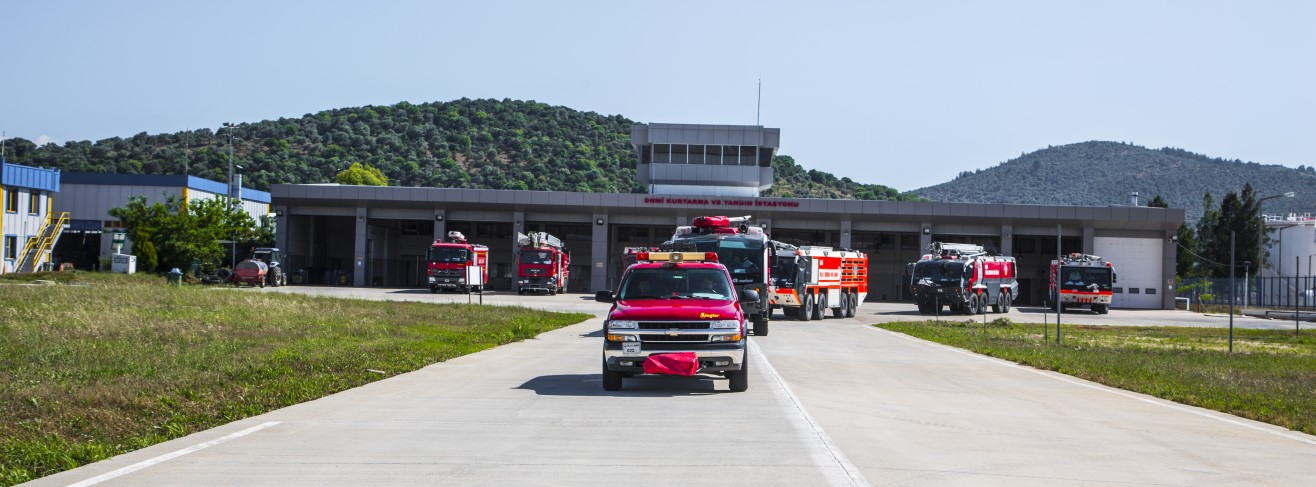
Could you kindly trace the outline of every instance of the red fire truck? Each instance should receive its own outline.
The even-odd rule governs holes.
[[[518,242],[521,246],[518,257],[518,279],[517,284],[518,294],[525,294],[531,292],[553,295],[565,291],[567,287],[570,256],[561,240],[545,232],[533,232],[527,235],[518,233]]]
[[[483,290],[484,283],[487,282],[488,246],[469,243],[461,232],[451,230],[448,234],[448,241],[436,240],[429,249],[427,254],[428,268],[428,279],[431,292],[462,290],[467,292]]]
[[[923,255],[920,261],[910,264],[911,286],[920,314],[938,313],[941,305],[948,305],[951,313],[977,314],[985,312],[986,306],[991,306],[993,312],[1000,313],[1008,312],[1012,302],[1018,295],[1016,260],[1012,257],[989,255],[983,247],[975,245],[933,242],[930,246],[930,253]]]
[[[785,315],[792,315],[801,320],[822,320],[829,308],[835,318],[854,317],[856,310],[866,297],[868,281],[868,257],[865,253],[849,250],[835,250],[830,247],[810,246],[800,247],[773,241],[774,251],[769,304],[774,308],[782,308]]]
[[[612,303],[605,320],[602,360],[602,388],[609,391],[621,390],[624,378],[640,374],[664,374],[690,376],[698,374],[712,374],[727,377],[729,391],[742,392],[748,388],[748,324],[743,305],[759,303],[760,298],[753,289],[737,289],[726,267],[718,263],[719,257],[716,252],[644,252],[636,254],[637,262],[626,270],[616,291],[598,291],[596,301]]]
[[[1106,261],[1099,256],[1077,253],[1072,253],[1062,257],[1061,261],[1052,260],[1050,266],[1050,303],[1053,308],[1060,304],[1066,308],[1087,306],[1094,312],[1107,315],[1113,296],[1112,285],[1117,281],[1112,262]]]

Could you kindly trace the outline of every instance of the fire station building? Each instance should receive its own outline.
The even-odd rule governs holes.
[[[454,229],[490,249],[489,290],[510,290],[515,280],[516,234],[541,230],[561,238],[572,255],[570,291],[589,292],[615,287],[622,270],[622,248],[656,246],[669,239],[675,228],[700,215],[752,216],[752,223],[763,226],[772,239],[798,245],[816,245],[859,250],[870,256],[868,301],[910,300],[907,264],[918,260],[932,241],[972,243],[1017,259],[1021,292],[1017,305],[1041,304],[1047,295],[1047,267],[1058,251],[1097,254],[1114,263],[1117,276],[1113,308],[1171,309],[1174,301],[1175,232],[1184,219],[1184,210],[1125,206],[1102,207],[839,200],[761,197],[758,192],[771,186],[773,176],[770,162],[779,147],[780,129],[751,126],[668,124],[641,124],[634,127],[631,140],[637,152],[637,174],[649,194],[584,193],[440,188],[348,186],[332,184],[274,185],[270,196],[278,221],[277,245],[285,251],[286,269],[305,283],[426,288],[426,249]]]

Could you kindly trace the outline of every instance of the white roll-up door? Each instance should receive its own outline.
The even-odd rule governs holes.
[[[1113,295],[1112,308],[1160,309],[1162,305],[1164,286],[1159,285],[1162,281],[1162,243],[1161,239],[1147,238],[1094,237],[1094,253],[1113,263],[1118,281],[1113,285],[1117,292]]]

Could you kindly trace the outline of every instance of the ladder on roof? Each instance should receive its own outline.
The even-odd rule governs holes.
[[[27,273],[35,272],[39,264],[52,248],[58,240],[69,220],[69,212],[61,212],[56,220],[54,213],[47,213],[45,221],[37,236],[29,238],[24,247],[15,271]]]

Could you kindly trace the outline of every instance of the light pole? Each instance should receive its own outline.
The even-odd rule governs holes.
[[[1245,283],[1244,296],[1243,309],[1246,310],[1248,303],[1248,297],[1250,293],[1249,282],[1249,270],[1251,262],[1249,261],[1244,261],[1245,269]]]
[[[228,150],[229,154],[228,161],[229,163],[227,185],[226,183],[227,192],[226,197],[231,211],[234,204],[233,197],[235,193],[233,186],[234,180],[233,146],[232,147],[234,123],[225,122],[223,126],[228,137]],[[236,270],[236,234],[232,235],[231,250],[231,265],[230,269]]]

